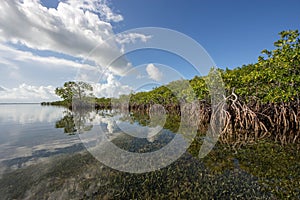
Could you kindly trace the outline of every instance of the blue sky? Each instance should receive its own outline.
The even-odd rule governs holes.
[[[278,33],[283,30],[294,29],[300,29],[300,1],[296,0],[279,1],[273,0],[260,1],[232,0],[221,1],[211,0],[111,0],[64,0],[60,1],[52,0],[1,0],[0,5],[0,67],[0,102],[32,102],[49,101],[58,99],[53,92],[55,88],[70,80],[85,80],[93,83],[96,96],[115,96],[132,91],[139,83],[142,87],[140,80],[144,80],[144,84],[153,82],[159,85],[172,80],[170,69],[163,66],[174,68],[183,78],[191,78],[197,74],[192,65],[182,58],[169,52],[147,49],[131,52],[124,56],[122,54],[128,42],[136,43],[136,41],[146,43],[151,40],[151,35],[143,34],[133,34],[121,35],[123,43],[116,41],[107,41],[107,39],[130,29],[144,27],[161,27],[177,31],[184,34],[198,42],[208,53],[216,65],[221,68],[232,68],[255,62],[263,49],[272,49],[274,41],[278,39]],[[120,57],[113,65],[106,68],[109,59]],[[132,77],[129,82],[122,73],[127,70]],[[140,66],[138,72],[132,71],[136,66]],[[179,78],[175,74],[173,79]]]
[[[116,27],[117,31],[127,30],[125,29],[147,26],[156,26],[168,28],[176,30],[188,35],[201,44],[209,53],[219,67],[227,67],[231,68],[255,62],[263,49],[272,49],[274,41],[278,40],[278,33],[283,30],[294,29],[300,29],[300,1],[296,0],[279,1],[277,0],[253,0],[249,1],[243,0],[228,0],[224,1],[218,0],[133,0],[128,1],[124,0],[117,0],[113,2],[114,8],[122,13],[124,20],[121,24]]]

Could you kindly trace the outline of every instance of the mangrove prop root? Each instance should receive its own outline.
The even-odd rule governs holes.
[[[219,125],[219,127],[224,127],[219,132],[221,133],[219,139],[223,143],[229,144],[234,147],[238,147],[242,145],[252,143],[260,139],[269,138],[284,144],[294,143],[300,145],[300,107],[299,102],[273,103],[264,103],[264,104],[254,100],[247,103],[239,99],[239,97],[233,92],[228,97],[224,97],[224,101],[220,102],[214,109],[211,108],[211,104],[204,100],[190,106],[198,106],[199,109],[196,109],[199,113],[194,112],[194,109],[189,109],[191,112],[189,116],[192,122],[196,117],[198,120],[198,129],[202,131],[209,127],[213,128],[214,125]],[[135,112],[148,112],[152,104],[129,104],[129,110]],[[168,105],[163,105],[167,114],[171,114],[182,115],[180,105],[174,104],[166,104]],[[211,122],[216,123],[218,124],[212,124]]]
[[[225,117],[223,130],[222,130],[220,138],[221,142],[237,146],[257,141],[258,139],[271,138],[283,144],[294,143],[300,144],[299,134],[300,136],[300,105],[296,102],[280,103],[276,104],[272,103],[261,104],[258,102],[251,102],[247,104],[239,100],[236,94],[233,91],[232,94],[225,98],[227,105],[227,109],[222,109],[221,112],[223,112]]]

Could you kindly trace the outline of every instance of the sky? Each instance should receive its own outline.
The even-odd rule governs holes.
[[[64,82],[74,80],[87,81],[93,85],[95,95],[99,97],[109,97],[131,92],[147,90],[154,86],[164,84],[180,78],[189,79],[200,73],[195,66],[213,65],[223,69],[236,67],[256,62],[258,57],[263,49],[273,49],[273,43],[279,38],[278,33],[284,30],[295,29],[300,29],[300,0],[281,1],[277,0],[229,0],[223,1],[215,0],[61,0],[0,0],[0,102],[35,102],[59,100],[54,91],[56,87],[62,86]],[[148,48],[158,38],[156,49]],[[156,27],[164,29],[140,29],[144,27]],[[199,44],[201,48],[193,48],[193,42]],[[165,45],[169,45],[167,49],[161,48]]]

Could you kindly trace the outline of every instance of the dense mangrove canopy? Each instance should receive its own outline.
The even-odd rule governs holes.
[[[253,99],[264,102],[285,102],[298,100],[300,88],[300,42],[298,30],[293,31],[283,31],[279,33],[280,39],[274,43],[275,49],[273,50],[262,50],[263,55],[258,58],[258,62],[254,64],[245,65],[232,70],[226,69],[223,73],[223,79],[226,84],[226,88],[229,90],[235,87],[235,91],[239,96],[248,100]]]
[[[298,30],[292,30],[288,31],[283,31],[279,33],[280,39],[274,43],[275,49],[273,50],[263,50],[262,55],[258,59],[257,63],[245,65],[234,69],[219,70],[222,76],[228,94],[230,95],[233,89],[239,98],[247,101],[252,100],[259,101],[265,103],[269,102],[274,103],[293,101],[298,100],[300,89],[300,42]],[[150,103],[169,104],[178,103],[178,101],[188,95],[188,91],[184,89],[182,90],[179,88],[180,94],[175,95],[171,92],[170,88],[178,87],[182,87],[182,80],[172,82],[165,86],[158,87],[151,91],[147,92],[140,92],[135,94],[131,94],[130,100],[131,104],[146,104]],[[206,77],[199,77],[197,76],[192,79],[189,82],[199,100],[209,100],[209,92],[205,80]]]

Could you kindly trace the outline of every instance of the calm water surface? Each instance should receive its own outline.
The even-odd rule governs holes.
[[[81,139],[97,133],[99,127],[104,131],[107,138],[119,147],[132,152],[145,152],[158,150],[172,140],[175,134],[171,130],[176,129],[177,123],[170,121],[175,125],[161,130],[159,135],[146,134],[143,138],[136,138],[135,133],[143,134],[155,128],[147,126],[147,116],[134,117],[130,116],[125,116],[109,111],[101,111],[83,114],[79,116],[64,108],[29,104],[17,104],[13,105],[0,105],[0,199],[180,199],[246,199],[282,199],[287,198],[300,199],[300,163],[299,152],[295,145],[283,146],[270,141],[264,141],[235,150],[219,143],[210,154],[203,159],[198,159],[197,154],[202,141],[201,136],[197,137],[188,150],[182,157],[169,166],[153,172],[140,174],[132,174],[118,171],[105,166],[93,157],[86,149]],[[128,128],[134,135],[125,135],[119,127]]]

